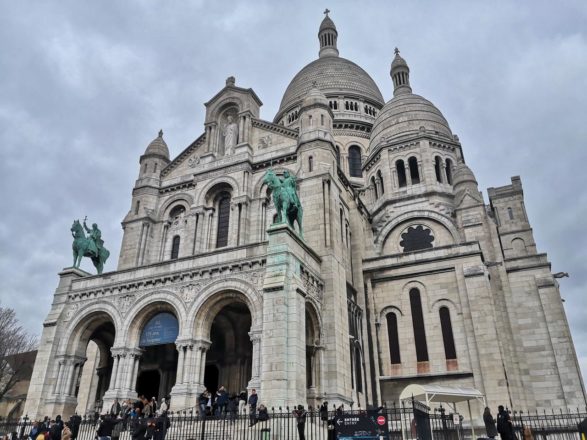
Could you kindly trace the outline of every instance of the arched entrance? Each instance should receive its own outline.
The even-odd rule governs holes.
[[[306,356],[306,374],[307,404],[313,406],[319,406],[321,397],[320,392],[321,361],[322,349],[320,342],[320,327],[317,313],[312,303],[306,302],[305,311],[305,334]]]
[[[154,397],[159,401],[170,394],[172,388],[176,381],[176,374],[178,359],[178,354],[175,344],[179,331],[179,324],[175,315],[169,311],[157,311],[147,320],[141,332],[139,346],[143,351],[139,363],[136,384],[136,391],[139,396],[143,395],[149,399]]]
[[[70,414],[74,412],[85,415],[101,411],[104,395],[109,388],[114,363],[111,351],[115,338],[115,326],[112,318],[108,313],[100,311],[82,317],[72,332],[65,350],[65,354],[57,357],[58,363],[58,372],[54,390],[55,402],[65,402],[62,410],[56,405],[55,410],[65,414]]]
[[[204,384],[209,391],[213,392],[220,386],[224,386],[229,393],[238,393],[246,388],[251,378],[253,349],[250,334],[252,318],[249,309],[243,302],[236,301],[223,306],[218,312],[212,321],[209,338],[211,345],[207,353],[204,377]]]

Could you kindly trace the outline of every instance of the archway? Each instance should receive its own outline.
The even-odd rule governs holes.
[[[139,362],[136,383],[136,391],[139,396],[143,395],[149,399],[154,397],[159,401],[170,394],[172,388],[176,381],[176,374],[178,359],[178,354],[175,344],[179,331],[179,325],[176,315],[166,310],[156,310],[146,322],[141,332],[139,346],[143,351]]]
[[[315,309],[311,303],[306,302],[305,311],[305,335],[306,357],[306,384],[308,405],[315,406],[319,406],[320,386],[321,364],[321,352],[322,348],[320,344],[320,329],[318,316]]]
[[[248,308],[243,302],[235,301],[226,305],[219,310],[211,324],[209,339],[212,343],[207,353],[204,377],[204,384],[212,393],[220,386],[224,386],[228,392],[237,394],[242,390],[246,389],[252,373],[252,355],[253,349],[249,332],[251,328],[252,317]]]
[[[71,337],[67,344],[66,355],[59,363],[59,370],[55,390],[56,395],[75,397],[75,402],[70,412],[76,411],[80,414],[89,414],[101,411],[103,398],[110,385],[114,361],[111,352],[115,338],[115,326],[112,318],[107,312],[95,312],[83,317],[71,333]],[[67,413],[69,409],[64,407],[63,412]]]

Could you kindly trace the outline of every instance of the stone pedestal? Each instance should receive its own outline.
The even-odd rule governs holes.
[[[263,321],[261,351],[260,402],[268,402],[273,406],[291,406],[306,403],[306,355],[305,332],[305,301],[306,293],[301,278],[300,269],[301,265],[319,266],[319,259],[309,247],[298,237],[297,233],[284,224],[270,226],[268,231],[269,243],[267,250],[267,264],[263,287]]]

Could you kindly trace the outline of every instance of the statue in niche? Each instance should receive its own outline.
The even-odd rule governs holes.
[[[224,154],[231,154],[234,152],[234,148],[237,144],[238,138],[238,124],[234,120],[233,116],[229,115],[227,118],[227,122],[224,127],[223,131],[224,141]]]

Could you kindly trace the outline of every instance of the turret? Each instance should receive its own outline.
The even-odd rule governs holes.
[[[163,132],[161,129],[158,135],[147,147],[144,154],[140,158],[140,166],[139,179],[150,178],[158,179],[160,175],[160,171],[170,162],[168,147],[163,138]]]
[[[410,71],[406,61],[399,55],[399,50],[396,46],[395,51],[395,56],[392,62],[391,67],[390,74],[392,78],[394,86],[394,96],[405,93],[411,93],[412,91],[410,84],[409,77],[409,73]]]
[[[338,34],[334,23],[328,15],[329,11],[327,8],[324,13],[325,17],[322,22],[319,29],[318,37],[320,42],[320,46],[319,57],[339,56],[339,52],[337,48],[337,38]]]

